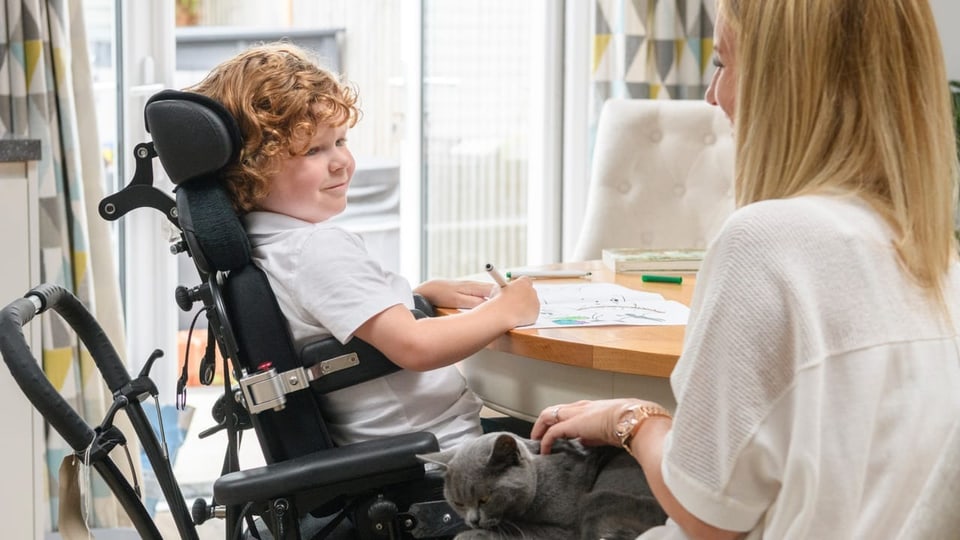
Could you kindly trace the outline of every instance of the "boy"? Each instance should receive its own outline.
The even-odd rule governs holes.
[[[220,101],[238,121],[245,143],[238,163],[225,172],[228,190],[238,211],[243,215],[256,263],[264,270],[286,316],[296,345],[330,335],[345,343],[355,336],[373,345],[404,370],[323,396],[322,407],[335,443],[345,444],[406,432],[426,430],[435,433],[442,449],[481,434],[479,414],[481,403],[452,364],[476,352],[506,330],[536,321],[540,303],[529,279],[517,279],[502,289],[483,282],[432,280],[414,290],[435,305],[473,310],[439,318],[415,319],[411,312],[413,293],[405,279],[381,268],[367,253],[360,238],[326,222],[345,209],[347,190],[356,165],[346,145],[346,133],[360,119],[355,91],[318,65],[300,48],[284,42],[253,47],[214,68],[206,78],[190,90]]]

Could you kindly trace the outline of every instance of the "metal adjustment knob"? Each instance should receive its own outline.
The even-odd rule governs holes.
[[[191,515],[195,525],[201,525],[212,516],[212,505],[208,505],[204,498],[199,498],[194,501],[191,510]]]
[[[384,499],[380,496],[377,501],[372,503],[367,511],[367,515],[373,523],[375,531],[379,534],[384,534],[390,530],[390,525],[396,517],[398,513],[398,508],[394,502]]]
[[[170,249],[171,254],[176,255],[184,252],[188,250],[188,245],[185,240],[180,240],[171,244],[169,249]],[[175,206],[174,208],[171,210],[175,210]]]
[[[199,525],[211,518],[224,519],[226,516],[226,506],[222,505],[208,504],[203,498],[197,498],[194,502],[191,509],[191,516],[195,525]]]
[[[180,284],[175,290],[175,301],[182,311],[188,312],[192,309],[193,305],[199,298],[199,288],[190,289]]]

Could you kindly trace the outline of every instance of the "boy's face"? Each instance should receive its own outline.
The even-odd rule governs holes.
[[[346,146],[347,125],[336,127],[320,126],[305,152],[286,159],[272,181],[269,194],[257,205],[261,209],[287,215],[307,222],[318,223],[334,217],[345,209],[347,200],[347,189],[355,169],[354,158]]]

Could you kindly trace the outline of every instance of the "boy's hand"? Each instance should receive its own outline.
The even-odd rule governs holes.
[[[507,286],[501,288],[493,285],[498,290],[495,295],[496,301],[507,305],[506,310],[514,319],[514,326],[520,326],[534,323],[539,316],[540,308],[540,301],[532,281],[529,277],[520,277],[510,281]]]
[[[435,279],[426,282],[417,287],[414,292],[422,295],[436,307],[457,308],[472,308],[478,306],[485,300],[493,295],[497,285],[489,283],[477,281]]]
[[[510,281],[507,286],[502,288],[489,282],[458,280],[430,280],[417,287],[414,292],[422,295],[436,307],[457,308],[475,308],[488,299],[494,299],[506,316],[505,321],[510,321],[512,327],[535,323],[539,315],[540,302],[532,281],[529,277],[521,277]]]

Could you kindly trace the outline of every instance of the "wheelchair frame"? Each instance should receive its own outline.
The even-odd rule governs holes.
[[[220,104],[193,93],[165,90],[149,99],[144,112],[153,141],[135,146],[136,171],[128,186],[100,201],[100,215],[114,221],[135,208],[148,207],[160,211],[181,233],[170,249],[175,254],[186,253],[193,258],[202,283],[194,288],[177,287],[176,302],[185,311],[200,301],[223,360],[224,374],[232,374],[240,386],[235,390],[228,375],[224,377],[224,393],[213,410],[220,428],[227,430],[228,443],[221,477],[214,483],[214,501],[198,499],[188,511],[165,450],[140,403],[159,394],[149,374],[162,352],[156,349],[137,376],[132,378],[98,322],[72,293],[56,285],[42,284],[0,310],[0,352],[19,387],[38,411],[75,451],[75,455],[101,474],[143,539],[161,539],[160,533],[136,491],[108,454],[127,439],[113,424],[115,413],[124,408],[152,467],[182,540],[197,540],[196,525],[212,517],[225,518],[228,538],[271,536],[277,539],[327,538],[349,516],[360,538],[448,538],[465,527],[440,495],[441,476],[428,474],[416,455],[438,450],[437,440],[431,433],[411,433],[336,448],[330,439],[312,394],[340,389],[399,369],[373,347],[355,338],[344,347],[331,338],[313,343],[280,366],[266,361],[245,336],[235,334],[233,317],[242,317],[230,303],[227,280],[265,280],[252,263],[216,268],[209,259],[215,259],[196,234],[197,216],[191,215],[189,182],[199,186],[199,193],[217,189],[218,172],[239,153],[239,129]],[[27,345],[21,329],[36,316],[52,308],[72,327],[90,352],[114,399],[100,426],[90,427],[50,384]],[[254,469],[239,471],[238,442],[241,430],[254,427],[268,464]],[[177,189],[176,201],[153,185],[153,159],[158,157]],[[308,425],[315,433],[287,447],[268,439],[287,429]],[[287,339],[266,346],[293,349],[283,321],[269,329]],[[200,367],[202,380],[212,379],[212,343]],[[432,315],[430,304],[417,304],[428,313]]]

